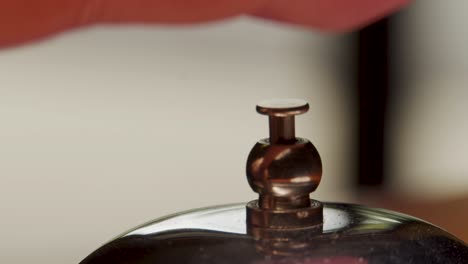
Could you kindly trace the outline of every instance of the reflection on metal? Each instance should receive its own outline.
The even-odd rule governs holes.
[[[342,230],[350,225],[351,223],[350,217],[347,211],[343,210],[336,209],[332,207],[329,207],[325,206],[323,217],[323,232],[325,233],[329,233],[337,231]]]
[[[220,206],[188,211],[152,221],[122,235],[122,236],[143,235],[152,235],[172,230],[189,229],[209,230],[237,234],[246,234],[245,224],[245,210],[239,210],[240,207],[244,208],[244,205],[227,205],[225,206]]]
[[[176,214],[166,217],[154,220],[121,235],[121,237],[136,235],[153,235],[171,230],[190,229],[209,230],[237,234],[247,234],[245,220],[246,216],[245,211],[245,204],[236,204],[234,205],[216,206],[207,208],[203,208],[184,212]],[[337,209],[333,207],[326,207],[323,216],[324,221],[323,226],[323,233],[329,233],[346,228],[351,222],[347,211],[341,209]],[[383,218],[379,216],[371,214],[367,214],[366,218],[361,220],[361,223],[368,223],[372,225],[377,225],[388,222],[395,221],[391,218]],[[366,216],[366,211],[360,213]],[[381,220],[373,220],[380,217]],[[378,212],[376,208],[373,212]]]
[[[124,234],[103,246],[80,263],[85,264],[114,264],[133,263],[137,264],[178,263],[302,263],[306,264],[317,263],[366,263],[441,263],[468,263],[468,248],[466,244],[443,230],[415,218],[383,210],[368,208],[356,205],[329,203],[324,203],[323,218],[324,222],[320,232],[311,235],[307,232],[300,232],[296,240],[281,241],[275,244],[268,244],[268,240],[257,240],[246,233],[247,225],[245,221],[245,204],[207,208],[178,214],[151,222]]]

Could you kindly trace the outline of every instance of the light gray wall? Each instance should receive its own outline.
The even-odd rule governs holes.
[[[401,13],[398,19],[399,34],[394,43],[402,60],[395,61],[397,85],[401,94],[392,102],[391,123],[389,127],[394,133],[394,137],[389,139],[389,145],[393,151],[389,161],[393,181],[390,183],[395,191],[436,199],[451,196],[468,195],[468,24],[468,2],[461,0],[447,1],[428,0],[424,1],[414,1],[410,8]]]

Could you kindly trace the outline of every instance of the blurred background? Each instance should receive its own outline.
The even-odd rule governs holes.
[[[116,235],[143,222],[177,211],[225,203],[245,202],[257,198],[247,185],[244,171],[247,154],[257,140],[268,136],[267,119],[255,113],[255,104],[262,99],[283,97],[307,99],[311,107],[309,113],[297,118],[297,135],[308,138],[317,146],[324,163],[324,173],[321,185],[312,198],[329,201],[356,202],[403,211],[433,222],[467,241],[468,201],[468,116],[468,38],[466,14],[468,3],[460,0],[449,2],[429,0],[417,2],[393,16],[351,33],[335,35],[244,17],[204,25],[181,27],[99,26],[73,31],[34,45],[0,51],[0,202],[1,218],[0,263],[76,263]]]

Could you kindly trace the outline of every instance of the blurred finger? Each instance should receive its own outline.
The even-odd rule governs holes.
[[[339,0],[40,0],[0,0],[0,47],[16,44],[43,37],[72,28],[98,23],[196,23],[221,19],[247,13],[266,18],[303,25],[324,30],[349,30],[375,20],[396,10],[408,2],[408,0],[351,0],[347,1]]]
[[[267,6],[254,12],[254,15],[265,18],[292,23],[328,31],[347,31],[364,26],[396,11],[410,2],[409,0],[316,0],[271,0]]]
[[[101,22],[106,23],[194,23],[220,19],[254,11],[259,6],[263,6],[268,0],[161,0],[40,0],[0,0],[0,46],[7,46],[47,36],[68,29]]]

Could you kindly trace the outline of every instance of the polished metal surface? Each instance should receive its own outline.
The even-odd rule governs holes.
[[[292,144],[271,144],[267,139],[259,140],[255,145],[248,156],[246,168],[247,179],[252,189],[259,194],[259,204],[261,208],[270,209],[284,209],[305,207],[310,205],[309,194],[316,190],[321,180],[322,174],[322,166],[321,159],[317,150],[307,139],[300,138],[296,138],[296,142]]]
[[[468,263],[468,248],[466,244],[443,230],[430,224],[412,217],[384,210],[368,208],[356,205],[332,203],[324,203],[323,225],[318,229],[297,232],[287,240],[277,240],[273,238],[256,239],[247,233],[246,217],[244,204],[207,208],[174,215],[151,222],[125,233],[101,247],[81,262],[81,264],[99,264],[110,263],[117,264],[130,263],[134,264],[183,263],[244,263],[261,264],[291,263],[304,264],[327,263],[336,264],[371,263],[400,263],[429,264]]]
[[[299,99],[271,99],[262,101],[257,104],[256,109],[258,113],[271,116],[282,117],[292,116],[302,114],[309,110],[309,105],[306,101]]]
[[[322,175],[322,166],[321,159],[317,150],[309,140],[295,137],[294,116],[308,111],[309,107],[307,102],[295,99],[281,99],[277,100],[270,100],[259,103],[256,108],[258,112],[269,116],[270,138],[259,140],[250,151],[247,161],[246,172],[248,181],[252,189],[258,194],[260,199],[247,203],[247,221],[249,234],[259,237],[274,235],[283,237],[285,229],[315,229],[322,224],[322,203],[310,199],[310,193],[315,191],[320,182]]]
[[[295,99],[273,99],[260,102],[256,107],[258,113],[269,116],[269,140],[272,144],[279,143],[295,143],[295,120],[294,116],[307,112],[309,108],[309,104],[303,100]]]

